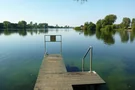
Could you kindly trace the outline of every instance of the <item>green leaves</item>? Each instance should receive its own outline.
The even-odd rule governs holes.
[[[73,29],[77,30],[81,30],[81,27],[76,27]]]
[[[23,21],[19,21],[18,23],[18,27],[22,29],[25,29],[27,24],[27,22],[22,20]]]
[[[96,25],[94,23],[90,22],[87,27],[87,30],[94,31],[95,31],[96,27]]]
[[[100,31],[100,30],[102,27],[102,20],[101,19],[97,21],[96,26],[96,30]]]
[[[8,21],[4,21],[3,24],[4,24],[4,28],[6,28],[6,29],[10,27],[10,22]]]
[[[111,25],[116,21],[117,17],[116,15],[110,14],[111,15],[107,15],[104,20],[106,21],[106,25]]]
[[[126,17],[124,17],[122,22],[122,26],[124,29],[128,29],[128,27],[129,27],[131,22],[130,18]]]
[[[131,27],[134,32],[135,32],[135,18],[132,19]]]

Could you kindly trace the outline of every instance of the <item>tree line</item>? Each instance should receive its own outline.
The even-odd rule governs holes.
[[[95,25],[93,22],[85,22],[84,25],[78,26],[80,27],[77,27],[73,28],[77,31],[83,31],[85,36],[91,36],[95,34],[96,34],[97,39],[103,40],[106,44],[114,44],[115,42],[114,37],[113,39],[113,35],[117,32],[119,33],[122,38],[122,42],[126,41],[127,40],[128,40],[127,32],[124,31],[129,30],[133,32],[131,32],[132,36],[134,36],[135,32],[135,19],[134,17],[131,21],[130,18],[126,17],[123,18],[121,23],[119,24],[114,24],[117,19],[117,16],[113,14],[111,14],[104,17],[106,18],[103,19],[99,19],[96,23]],[[132,38],[131,41],[133,41],[133,38],[135,38],[135,37],[134,37],[130,37]]]
[[[34,23],[31,21],[28,25],[26,21],[22,20],[23,21],[19,21],[18,23],[12,23],[8,21],[3,21],[3,23],[0,23],[0,29],[27,29],[40,28],[69,28],[69,26],[67,26],[67,25],[63,27],[64,26],[57,26],[59,25],[53,26],[48,25],[48,23],[42,23],[36,24],[38,23]]]
[[[94,31],[99,30],[105,32],[111,32],[113,30],[125,30],[130,29],[135,30],[135,18],[134,18],[131,20],[130,18],[126,17],[125,16],[120,24],[115,24],[113,23],[117,20],[117,16],[113,14],[109,14],[111,15],[107,15],[104,19],[99,19],[96,23],[95,25],[93,22],[89,22],[83,23],[85,24],[78,27],[73,28],[76,30],[89,30]]]

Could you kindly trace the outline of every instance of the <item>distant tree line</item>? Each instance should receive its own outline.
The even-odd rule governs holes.
[[[53,26],[49,26],[48,23],[42,23],[36,24],[38,23],[34,23],[31,21],[28,25],[26,21],[22,20],[22,21],[17,22],[19,23],[12,23],[8,21],[4,21],[3,23],[0,23],[0,29],[27,29],[40,28],[69,28],[69,26],[63,26],[65,27],[61,26],[57,26],[59,25]]]
[[[131,21],[130,18],[126,17],[125,16],[120,24],[115,24],[113,23],[117,20],[117,16],[113,14],[111,14],[106,16],[105,17],[104,19],[99,19],[96,23],[95,25],[93,22],[85,22],[84,25],[83,25],[73,28],[77,31],[83,31],[85,36],[89,36],[88,35],[90,36],[96,34],[96,37],[99,39],[103,40],[105,43],[110,44],[114,44],[115,40],[114,42],[113,34],[114,35],[116,31],[119,32],[122,38],[123,43],[125,39],[126,42],[128,39],[127,37],[123,37],[128,35],[124,35],[128,33],[124,32],[128,30],[132,31],[133,36],[132,34],[133,37],[134,34],[133,33],[135,33],[135,19],[134,17]]]
[[[98,20],[95,25],[93,22],[89,22],[83,23],[85,24],[78,27],[73,28],[76,30],[94,30],[92,31],[98,30],[106,32],[110,32],[115,29],[115,30],[122,29],[120,30],[125,30],[130,29],[135,30],[135,19],[134,17],[131,21],[130,18],[126,17],[125,16],[120,24],[114,24],[115,20],[116,22],[117,16],[115,15],[112,14],[108,15],[103,19]]]

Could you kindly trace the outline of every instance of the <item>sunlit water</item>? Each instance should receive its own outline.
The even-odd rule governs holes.
[[[128,38],[124,42],[118,33],[116,33],[113,37],[114,41],[110,44],[106,43],[105,44],[103,40],[98,40],[95,35],[90,36],[88,35],[84,35],[83,33],[74,31],[73,29],[50,29],[47,31],[43,31],[26,32],[22,34],[20,33],[15,32],[11,33],[4,32],[0,32],[0,90],[33,90],[41,63],[44,56],[44,35],[62,35],[62,53],[66,67],[69,72],[76,71],[80,71],[81,69],[81,60],[83,56],[87,50],[89,46],[93,46],[93,70],[97,72],[105,81],[107,84],[108,90],[134,90],[135,88],[134,83],[135,85],[135,41],[130,39],[130,33],[128,33]],[[47,49],[48,53],[59,53],[60,51],[60,43],[47,43]],[[86,59],[85,66],[85,70],[89,70],[89,54]]]

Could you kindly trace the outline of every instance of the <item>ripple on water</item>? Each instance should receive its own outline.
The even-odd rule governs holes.
[[[9,60],[9,57],[10,59],[12,55],[11,54],[11,53],[0,52],[0,64],[3,62],[7,62],[5,61]]]

